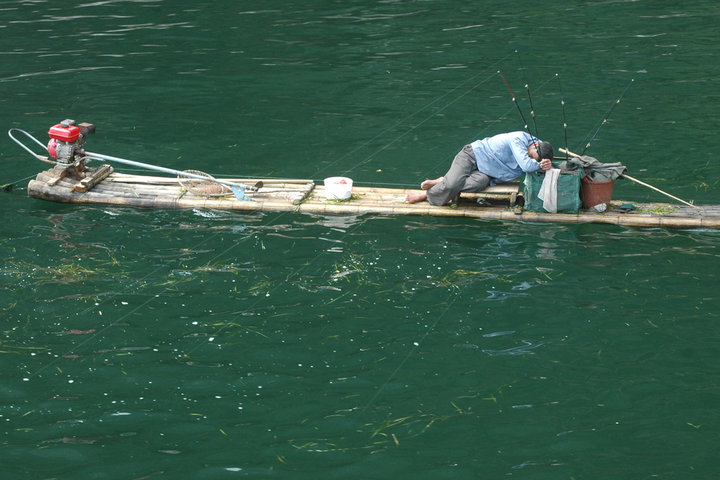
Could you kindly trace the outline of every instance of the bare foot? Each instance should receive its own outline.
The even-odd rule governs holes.
[[[437,184],[444,180],[444,177],[438,177],[440,178],[432,179],[433,180],[429,179],[421,183],[421,189],[426,190],[428,190]]]
[[[406,201],[409,203],[416,203],[427,200],[427,193],[425,192],[418,192],[416,193],[411,193],[406,196]]]

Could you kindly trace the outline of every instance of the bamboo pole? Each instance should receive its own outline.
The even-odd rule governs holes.
[[[622,176],[627,179],[658,192],[684,204],[699,210],[702,210],[698,206],[683,200],[664,191],[660,189],[624,173]],[[575,153],[570,151],[563,148],[559,148],[560,152],[565,153],[574,157],[580,157],[581,155]]]
[[[131,183],[129,182],[146,183],[152,182],[161,183],[177,183],[178,179],[175,177],[169,177],[129,174],[115,172],[111,180]],[[246,178],[226,178],[227,181],[249,184],[254,184],[258,182],[263,182],[263,185],[283,185],[287,184],[293,187],[297,185],[302,186],[306,184],[314,184],[313,180],[303,179],[284,179],[280,178],[276,179]]]

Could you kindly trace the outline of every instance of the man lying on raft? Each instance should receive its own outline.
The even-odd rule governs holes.
[[[520,131],[500,134],[477,141],[464,147],[455,157],[445,176],[421,182],[422,192],[407,194],[406,202],[415,203],[427,200],[431,205],[445,205],[452,201],[461,192],[480,192],[489,186],[511,181],[525,172],[545,171],[552,168],[553,149],[550,143],[541,141],[525,132]]]

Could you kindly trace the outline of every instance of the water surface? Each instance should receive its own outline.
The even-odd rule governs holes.
[[[289,212],[248,214],[207,210],[151,211],[109,207],[59,205],[27,198],[23,186],[44,167],[6,139],[0,149],[0,184],[15,183],[14,191],[2,194],[0,305],[3,314],[0,350],[0,454],[6,478],[237,478],[711,478],[720,470],[716,455],[719,334],[716,307],[718,233],[699,230],[628,229],[615,226],[518,224],[437,218],[301,215]],[[589,152],[604,161],[624,161],[633,175],[690,201],[717,204],[719,167],[712,161],[710,133],[718,126],[717,6],[711,2],[587,1],[575,5],[441,2],[243,2],[235,4],[155,1],[0,2],[0,101],[6,128],[21,127],[43,138],[48,127],[67,117],[99,126],[87,149],[179,169],[192,168],[215,174],[313,178],[348,174],[359,184],[405,186],[442,173],[459,148],[477,138],[523,126],[497,70],[507,77],[525,115],[530,119],[526,83],[530,86],[539,135],[563,146],[563,98],[569,148],[580,151],[592,137]],[[615,196],[637,201],[665,199],[630,182],[617,182]]]

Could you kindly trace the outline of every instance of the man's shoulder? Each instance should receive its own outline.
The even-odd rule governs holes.
[[[530,135],[526,132],[522,131],[513,131],[509,132],[500,133],[496,135],[483,139],[492,142],[515,141],[530,141],[531,139]]]

